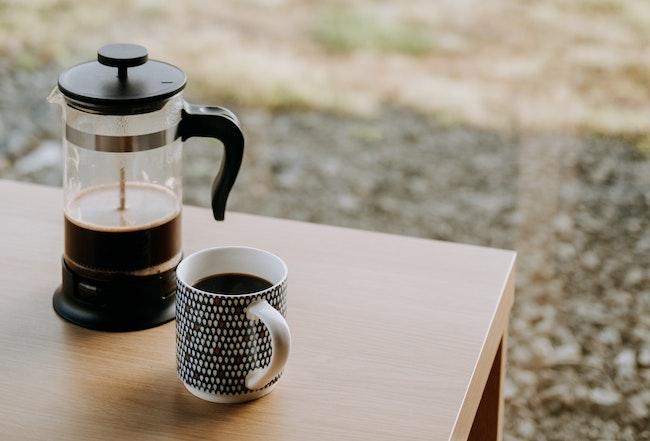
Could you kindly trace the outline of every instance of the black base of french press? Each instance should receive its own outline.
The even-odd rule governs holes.
[[[75,273],[63,259],[62,266],[63,284],[55,290],[53,298],[53,307],[61,317],[80,326],[91,329],[116,332],[132,331],[152,328],[170,321],[175,318],[175,297],[176,280],[175,269],[151,276],[112,278],[108,280],[100,280]]]

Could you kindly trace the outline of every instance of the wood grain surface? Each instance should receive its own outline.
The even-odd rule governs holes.
[[[514,252],[230,213],[222,224],[213,221],[209,210],[187,206],[183,213],[184,253],[218,245],[246,245],[264,248],[286,259],[289,269],[288,318],[293,337],[292,353],[284,376],[273,393],[254,402],[238,405],[219,405],[201,401],[188,393],[175,375],[174,322],[146,331],[112,334],[87,330],[65,322],[52,311],[51,294],[60,282],[63,223],[61,190],[0,180],[0,312],[0,438],[11,440],[119,440],[209,439],[242,440],[467,439],[495,356],[506,327],[514,295],[513,274]]]

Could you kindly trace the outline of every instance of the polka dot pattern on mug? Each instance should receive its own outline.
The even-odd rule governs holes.
[[[177,368],[181,379],[187,384],[207,393],[229,395],[235,395],[251,392],[245,385],[245,379],[248,373],[257,368],[264,368],[269,364],[272,352],[270,335],[265,325],[259,320],[249,320],[246,316],[245,309],[252,303],[264,299],[286,317],[286,278],[281,284],[258,293],[248,295],[232,296],[205,293],[183,285],[179,280],[177,284],[176,315],[177,339]],[[279,379],[280,374],[261,389],[269,387]]]

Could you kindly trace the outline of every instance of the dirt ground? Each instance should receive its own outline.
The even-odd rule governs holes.
[[[377,2],[354,4],[248,0],[198,13],[199,2],[171,3],[163,8],[156,2],[134,1],[129,19],[103,32],[91,34],[84,29],[104,25],[102,14],[91,14],[92,6],[111,16],[126,2],[61,9],[62,2],[38,1],[36,10],[3,2],[0,21],[23,20],[37,26],[47,16],[60,37],[47,39],[38,34],[17,38],[18,31],[0,27],[0,161],[0,177],[61,185],[59,114],[44,102],[61,66],[93,56],[89,49],[123,33],[149,46],[151,52],[185,67],[190,77],[189,98],[234,106],[248,136],[245,161],[228,209],[380,231],[518,250],[517,298],[511,319],[505,440],[650,440],[650,141],[650,104],[647,49],[650,6],[640,1],[556,1],[442,2],[434,8]],[[184,153],[185,202],[205,206],[220,153],[217,145],[191,139]],[[90,37],[78,47],[68,38],[76,32]],[[192,36],[179,36],[190,27]]]
[[[369,115],[386,104],[413,109],[449,121],[499,129],[575,129],[609,133],[644,133],[650,122],[650,30],[650,3],[644,0],[507,0],[375,1],[250,0],[231,2],[129,0],[72,2],[68,0],[0,0],[0,54],[19,68],[36,69],[49,62],[67,66],[95,56],[96,48],[111,41],[131,41],[147,46],[152,57],[173,62],[188,71],[190,95],[217,102],[234,102],[247,107],[272,109],[301,108]]]

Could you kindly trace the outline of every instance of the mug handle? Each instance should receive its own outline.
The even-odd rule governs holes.
[[[237,117],[229,110],[221,107],[196,105],[185,102],[179,129],[182,142],[193,136],[202,137],[211,137],[220,140],[224,146],[224,154],[220,169],[213,183],[211,196],[213,215],[216,220],[223,220],[228,196],[237,176],[242,162],[244,146],[244,139]]]
[[[265,386],[282,371],[288,359],[291,342],[291,337],[288,325],[285,319],[278,310],[273,307],[264,299],[263,299],[250,304],[246,309],[246,317],[251,320],[255,320],[260,319],[268,329],[271,337],[271,360],[267,367],[254,369],[247,374],[245,381],[245,386],[251,390],[259,389]]]

